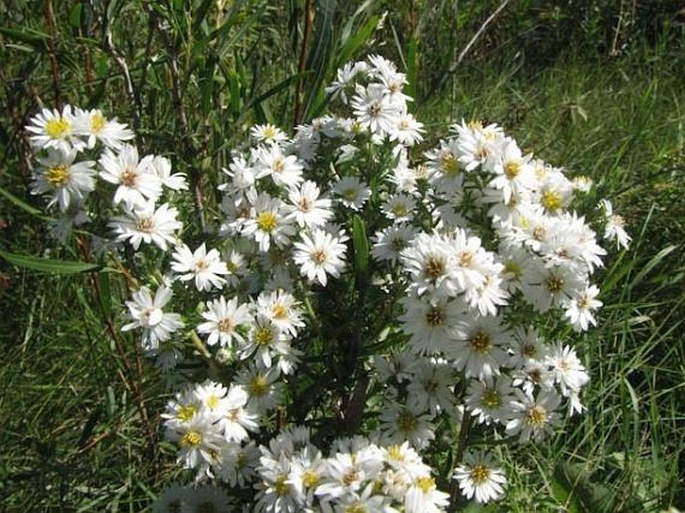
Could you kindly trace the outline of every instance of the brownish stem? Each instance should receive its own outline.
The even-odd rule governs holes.
[[[45,16],[49,34],[48,43],[48,55],[50,60],[52,80],[53,90],[55,98],[55,105],[58,110],[62,111],[61,92],[59,77],[58,64],[55,48],[55,20],[52,0],[46,0],[45,7]]]
[[[311,30],[314,17],[314,8],[310,0],[306,0],[304,11],[304,26],[303,37],[301,43],[298,65],[298,74],[303,75],[306,66],[307,50],[311,36]],[[300,76],[297,83],[295,97],[294,126],[300,125],[302,119],[302,99],[304,84],[302,76]]]

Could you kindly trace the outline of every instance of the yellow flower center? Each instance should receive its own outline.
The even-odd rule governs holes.
[[[121,176],[121,182],[124,186],[129,187],[135,187],[137,181],[138,175],[137,170],[130,168],[126,168]]]
[[[326,253],[321,249],[317,249],[312,252],[312,253],[310,257],[312,261],[318,265],[319,265],[323,264],[326,260]]]
[[[461,267],[472,267],[474,259],[474,254],[470,251],[463,251],[458,254],[458,262]]]
[[[444,259],[435,257],[429,257],[425,264],[424,269],[424,274],[432,280],[436,280],[445,273],[446,265]]]
[[[259,214],[256,222],[258,227],[261,231],[269,233],[275,230],[277,226],[277,216],[273,212],[269,211],[264,211]]]
[[[286,308],[283,304],[277,303],[273,305],[272,310],[273,317],[280,320],[287,319],[288,315],[287,309]]]
[[[436,307],[432,307],[425,313],[425,319],[427,324],[432,327],[436,327],[442,325],[445,319],[442,309]]]
[[[417,479],[416,483],[417,487],[425,494],[437,487],[433,478],[428,476],[422,476]]]
[[[520,265],[514,261],[507,261],[505,264],[504,273],[509,279],[519,281],[522,275],[522,271]]]
[[[217,322],[218,327],[220,332],[227,333],[228,333],[232,332],[233,328],[233,323],[231,319],[227,318],[223,318]]]
[[[264,139],[268,140],[273,139],[276,137],[277,133],[275,127],[271,126],[272,125],[268,125],[264,127],[263,131],[263,135]]]
[[[396,444],[391,446],[388,449],[388,458],[394,461],[400,462],[404,461],[404,458],[402,454],[401,446]]]
[[[502,403],[500,395],[497,390],[489,389],[484,393],[482,403],[485,407],[489,409],[493,409],[499,407]]]
[[[61,117],[56,119],[50,119],[46,124],[46,131],[48,136],[52,139],[58,139],[68,134],[71,129],[71,125],[69,121]]]
[[[154,222],[153,218],[149,217],[144,217],[136,220],[136,227],[138,231],[142,232],[151,233],[154,229]]]
[[[553,294],[560,292],[563,288],[564,282],[563,278],[556,276],[549,276],[545,281],[545,285],[548,291]]]
[[[521,170],[521,163],[518,161],[509,161],[504,164],[504,173],[510,180],[516,178],[520,174]]]
[[[451,153],[446,153],[441,156],[441,169],[445,175],[452,176],[456,176],[459,172],[459,164],[455,156]]]
[[[546,423],[547,417],[547,412],[541,405],[536,405],[527,412],[527,422],[531,425],[537,427],[541,426]]]
[[[257,345],[262,346],[268,346],[271,342],[273,338],[272,331],[268,328],[261,328],[256,331],[255,336],[255,341]]]
[[[56,187],[60,187],[66,184],[69,179],[70,175],[70,170],[68,166],[61,164],[48,168],[46,175],[46,179],[52,186]]]
[[[219,404],[220,400],[218,396],[214,395],[210,395],[207,399],[206,402],[207,406],[212,410],[216,409]]]
[[[269,385],[266,379],[262,376],[256,376],[251,382],[248,387],[249,395],[256,396],[262,396],[266,394],[269,389]]]
[[[556,212],[561,208],[562,204],[562,199],[560,193],[556,191],[552,190],[547,190],[542,194],[541,201],[546,210],[552,213]]]
[[[278,496],[285,496],[288,492],[289,486],[287,482],[286,483],[288,476],[285,474],[280,474],[277,478],[274,484],[274,489]]]
[[[397,420],[397,424],[401,432],[406,433],[411,433],[416,429],[417,425],[417,421],[415,417],[410,412],[404,411],[399,416]]]
[[[468,128],[475,131],[479,131],[483,129],[483,125],[481,121],[479,120],[472,120],[467,123]]]
[[[202,434],[197,431],[189,431],[185,433],[180,442],[182,447],[195,447],[199,446],[202,442]]]
[[[107,122],[103,115],[98,111],[91,115],[90,121],[91,123],[91,131],[95,134],[100,134],[106,125]]]
[[[192,419],[195,414],[197,410],[195,406],[191,404],[186,405],[181,405],[178,410],[177,418],[183,422],[186,422]]]
[[[491,343],[490,336],[486,333],[479,331],[471,338],[469,342],[474,350],[479,353],[487,353],[490,347]]]
[[[477,464],[471,469],[470,476],[474,484],[479,485],[485,482],[489,479],[490,475],[490,469],[485,465],[481,464]]]
[[[320,480],[319,475],[315,472],[311,470],[308,470],[304,472],[302,479],[304,487],[311,488],[315,487],[319,484]]]
[[[355,201],[357,197],[357,190],[353,188],[348,188],[343,191],[343,197],[349,201]]]
[[[344,513],[368,513],[368,508],[364,505],[360,503],[358,503],[347,507],[344,511]]]
[[[402,204],[396,204],[391,208],[392,212],[395,216],[400,217],[406,216],[408,212],[407,209],[406,205]]]

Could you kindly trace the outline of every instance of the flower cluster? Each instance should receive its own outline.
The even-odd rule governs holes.
[[[570,179],[564,171],[528,154],[498,125],[463,121],[452,126],[449,137],[422,148],[425,127],[410,114],[405,75],[381,56],[343,66],[330,88],[331,112],[295,128],[293,137],[269,123],[252,128],[250,146],[233,153],[221,186],[220,217],[212,240],[183,243],[176,192],[186,188],[184,176],[172,173],[170,160],[153,154],[140,158],[129,129],[97,111],[43,110],[27,127],[40,161],[32,192],[45,195],[69,222],[59,239],[97,212],[110,233],[95,233],[114,249],[107,258],[126,259],[119,247],[128,243],[141,284],[131,293],[122,330],[134,332],[147,355],[154,356],[176,392],[162,416],[165,436],[177,446],[177,464],[193,471],[200,486],[194,492],[173,488],[157,503],[192,508],[205,502],[218,511],[230,510],[224,489],[250,503],[242,509],[260,512],[440,512],[449,506],[449,496],[435,485],[453,480],[453,491],[483,504],[503,497],[506,477],[491,452],[470,450],[470,439],[537,443],[562,425],[563,417],[582,412],[581,391],[590,379],[571,344],[554,336],[554,323],[582,333],[597,323],[600,290],[591,280],[607,252],[598,243],[594,225],[604,229],[604,237],[627,249],[630,239],[608,200],[598,210],[580,214],[574,209],[593,184],[586,178]],[[459,460],[442,476],[427,464],[443,464],[431,448],[447,440]]]
[[[37,153],[39,166],[34,175],[32,194],[49,195],[48,208],[57,206],[61,215],[53,224],[53,235],[62,242],[66,241],[74,226],[80,226],[92,220],[86,199],[96,190],[97,180],[115,185],[116,189],[110,202],[111,206],[120,207],[110,219],[109,225],[114,231],[117,241],[129,241],[136,251],[142,243],[153,243],[164,250],[175,241],[182,224],[177,218],[178,210],[167,203],[157,206],[166,188],[177,192],[187,188],[183,174],[171,174],[171,164],[166,157],[150,155],[140,158],[137,148],[127,143],[135,134],[123,124],[105,118],[100,110],[86,111],[67,105],[61,111],[44,109],[26,126],[32,146]],[[92,200],[90,207],[93,211],[98,212]]]

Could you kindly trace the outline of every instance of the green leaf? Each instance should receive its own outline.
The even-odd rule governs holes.
[[[12,253],[0,250],[0,256],[11,264],[24,268],[40,272],[49,272],[61,274],[72,274],[95,270],[101,267],[97,264],[93,264],[76,261],[67,261],[54,259],[50,259]]]
[[[0,27],[0,34],[4,35],[11,39],[27,44],[37,50],[43,51],[47,51],[47,40],[50,36],[48,34],[29,28],[16,29],[5,27]]]
[[[359,286],[366,282],[368,275],[369,246],[366,234],[364,221],[356,214],[353,219],[353,230],[354,264],[357,283]]]
[[[18,198],[0,186],[0,195],[4,196],[7,199],[16,206],[21,209],[32,215],[41,217],[42,212],[40,210],[33,207]]]

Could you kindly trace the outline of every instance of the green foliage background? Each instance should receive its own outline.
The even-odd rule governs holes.
[[[593,380],[584,399],[589,411],[544,445],[503,451],[511,480],[506,500],[486,511],[658,511],[669,506],[685,508],[685,346],[683,342],[685,263],[682,256],[685,227],[685,12],[681,1],[552,0],[370,0],[354,2],[327,0],[127,0],[5,1],[0,7],[0,277],[0,341],[3,358],[0,379],[0,511],[143,511],[163,487],[178,477],[171,450],[160,438],[157,419],[168,393],[131,341],[118,333],[127,289],[122,273],[50,273],[15,255],[86,261],[86,247],[62,248],[48,240],[40,199],[29,195],[32,163],[23,127],[38,109],[68,104],[97,108],[134,126],[143,151],[169,156],[176,170],[187,173],[202,201],[200,210],[189,200],[186,207],[197,220],[184,237],[196,240],[219,219],[215,192],[220,168],[229,162],[231,149],[244,143],[252,123],[269,121],[287,129],[320,113],[326,100],[323,89],[342,63],[375,52],[392,59],[408,74],[417,117],[426,124],[436,142],[451,121],[475,117],[499,123],[525,147],[548,161],[596,180],[598,197],[608,197],[627,220],[635,244],[629,253],[616,254],[604,273],[602,325],[577,342]]]

